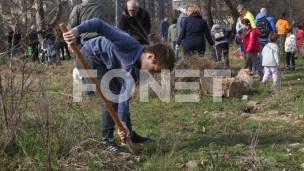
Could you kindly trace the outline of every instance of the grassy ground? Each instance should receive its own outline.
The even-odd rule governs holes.
[[[280,68],[280,76],[281,84],[280,88],[271,88],[271,78],[266,87],[260,85],[259,81],[255,80],[253,88],[248,92],[251,101],[257,102],[253,113],[244,113],[243,109],[247,102],[238,97],[223,98],[221,103],[213,103],[213,97],[200,91],[200,103],[174,103],[174,95],[178,93],[188,93],[187,91],[181,92],[173,91],[170,102],[162,102],[151,91],[148,103],[139,102],[139,94],[137,88],[131,102],[131,114],[134,128],[139,135],[149,136],[153,140],[142,145],[134,146],[138,151],[138,156],[117,156],[103,153],[99,144],[101,138],[100,121],[100,100],[96,97],[85,100],[81,103],[74,103],[72,96],[73,91],[72,74],[74,60],[63,61],[61,66],[45,67],[28,63],[32,70],[24,70],[36,74],[35,78],[43,81],[39,84],[32,85],[31,90],[26,92],[19,109],[18,107],[7,109],[7,115],[0,114],[2,126],[0,144],[4,148],[0,150],[0,170],[124,170],[184,170],[190,167],[190,161],[199,165],[192,170],[303,170],[304,156],[303,125],[303,82],[304,58],[296,60],[297,67],[295,71],[285,71]],[[242,61],[231,56],[230,58],[233,76],[241,68]],[[15,129],[11,131],[7,127],[7,120],[5,116],[17,116]],[[1,76],[5,76],[10,72],[4,72],[9,66],[1,64]],[[1,98],[1,103],[11,107],[12,100]],[[20,67],[16,67],[15,72],[20,77]],[[2,77],[2,90],[6,87]],[[2,104],[1,111],[5,111]],[[4,99],[9,103],[3,103]]]

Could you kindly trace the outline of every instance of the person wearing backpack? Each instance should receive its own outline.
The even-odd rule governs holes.
[[[228,59],[229,53],[229,41],[227,36],[232,30],[232,28],[228,27],[222,27],[217,24],[216,24],[212,27],[211,31],[211,35],[215,43],[215,49],[217,57],[216,61],[221,61],[222,52],[225,62],[225,68],[229,68],[229,57]]]
[[[260,38],[261,46],[260,48],[259,59],[260,64],[262,67],[263,70],[262,62],[263,60],[262,51],[264,47],[268,42],[268,38],[270,33],[273,32],[277,34],[277,32],[275,22],[273,17],[269,16],[268,11],[266,8],[261,8],[260,13],[257,14],[255,22],[256,22],[256,26],[260,33],[261,33]]]

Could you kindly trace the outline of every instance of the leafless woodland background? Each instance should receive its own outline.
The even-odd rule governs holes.
[[[74,2],[73,6],[66,0],[56,0],[52,1],[48,0],[1,0],[2,10],[0,17],[0,40],[2,44],[0,47],[0,52],[6,51],[6,45],[7,35],[11,26],[16,26],[21,33],[22,37],[22,45],[24,52],[26,49],[27,35],[29,32],[30,25],[36,25],[38,30],[44,29],[44,25],[48,23],[54,27],[61,23],[67,23],[72,7],[82,2],[79,0]],[[285,12],[289,21],[293,26],[304,23],[303,19],[304,11],[304,0],[189,0],[188,3],[195,3],[201,7],[203,17],[207,20],[210,27],[211,27],[213,23],[228,24],[228,21],[231,17],[235,22],[239,15],[235,7],[240,3],[244,3],[249,7],[249,11],[255,16],[263,6],[268,9],[271,16],[272,16],[277,20],[281,13]],[[152,22],[153,33],[157,33],[159,24],[160,23]],[[173,10],[170,15],[177,18],[179,13]],[[115,23],[114,18],[108,22],[114,25]],[[158,22],[162,17],[160,14]],[[47,8],[43,8],[44,5]]]

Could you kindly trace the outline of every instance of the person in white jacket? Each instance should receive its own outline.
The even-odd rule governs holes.
[[[286,70],[295,70],[295,63],[294,52],[296,48],[296,40],[295,35],[292,34],[292,29],[287,29],[286,32],[286,37],[287,35],[285,42],[285,52],[286,66]]]
[[[278,75],[279,59],[278,55],[279,51],[279,48],[277,44],[276,45],[277,39],[277,37],[275,32],[271,32],[269,35],[268,40],[268,42],[264,47],[262,51],[262,55],[263,57],[262,61],[262,65],[264,68],[265,73],[264,74],[262,81],[262,84],[265,85],[267,80],[271,73],[273,77],[273,86],[278,86]]]

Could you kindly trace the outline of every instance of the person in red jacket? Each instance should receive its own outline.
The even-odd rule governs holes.
[[[255,29],[251,27],[251,25],[250,20],[246,19],[243,19],[242,22],[243,25],[242,26],[243,28],[246,32],[244,36],[243,41],[244,50],[247,54],[247,60],[245,68],[249,68],[251,70],[253,69],[248,66],[252,66],[253,63],[253,65],[258,72],[259,78],[260,76],[260,81],[262,80],[263,76],[263,72],[258,60],[258,54],[260,51],[260,38],[259,40],[260,33],[255,27]]]
[[[295,36],[296,36],[296,43],[297,53],[297,57],[295,58],[298,58],[304,55],[302,48],[303,44],[303,38],[304,32],[301,25],[297,25],[297,28]]]

